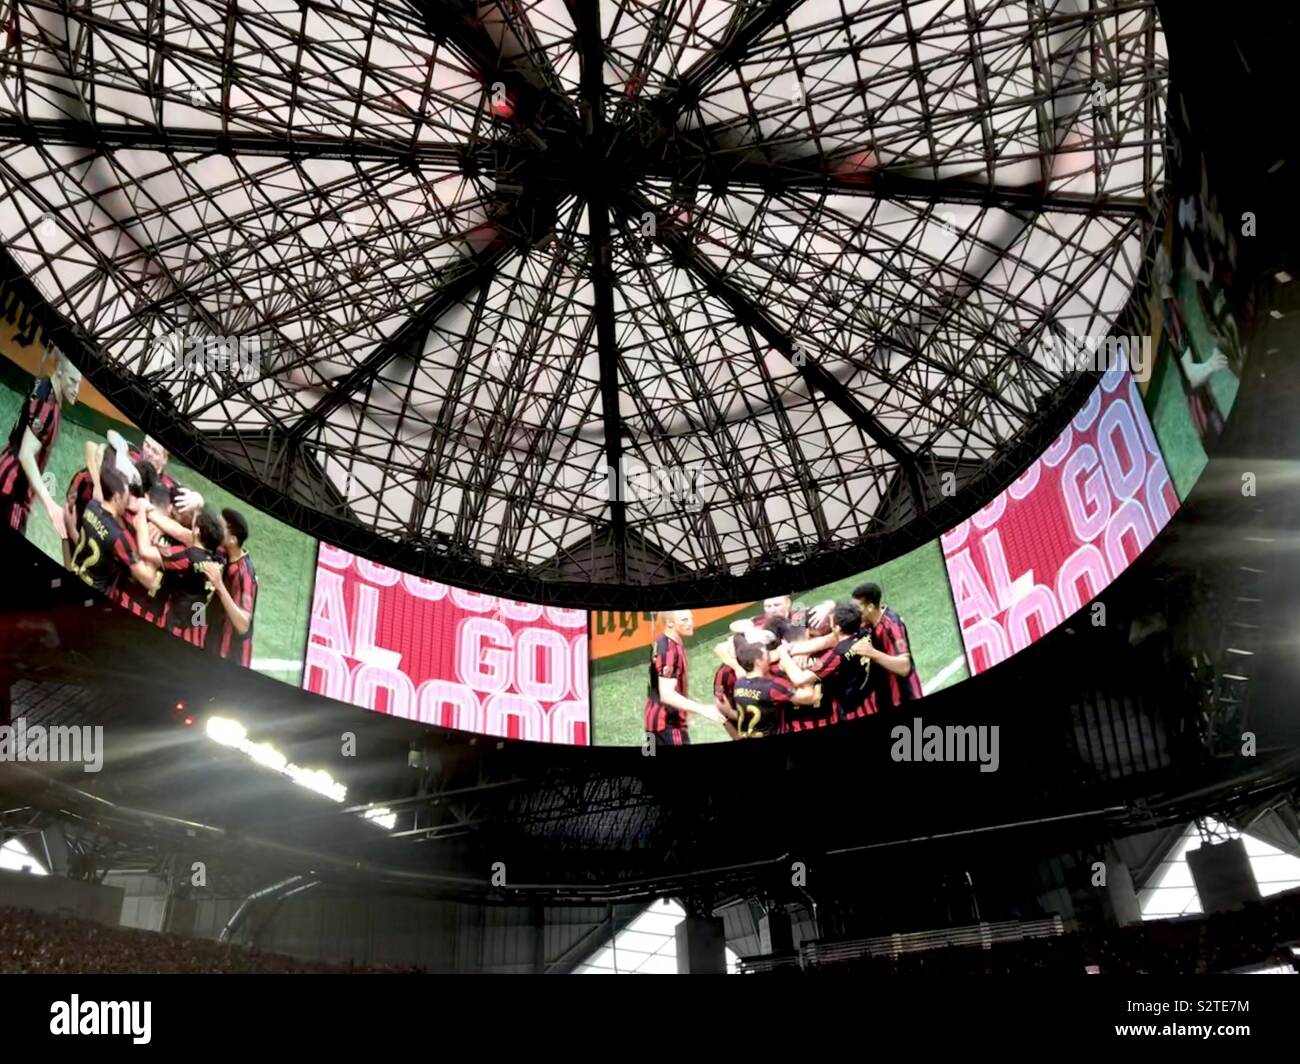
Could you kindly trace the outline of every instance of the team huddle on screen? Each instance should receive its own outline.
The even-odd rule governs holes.
[[[248,523],[239,510],[212,511],[197,492],[184,489],[167,472],[168,452],[148,436],[137,450],[112,430],[103,444],[87,441],[84,447],[85,466],[70,479],[64,503],[57,502],[45,482],[45,470],[58,440],[63,407],[75,405],[81,384],[81,373],[60,353],[51,376],[38,378],[0,455],[0,523],[24,533],[33,503],[40,504],[62,544],[65,565],[88,585],[145,620],[210,653],[250,666],[258,581],[247,549]]]
[[[685,745],[690,742],[689,731],[693,714],[725,728],[730,737],[741,739],[820,728],[884,711],[923,696],[920,680],[913,663],[905,624],[895,611],[882,605],[882,589],[876,583],[864,583],[854,590],[851,603],[826,602],[808,609],[795,608],[789,595],[766,599],[761,616],[732,623],[731,637],[713,649],[721,663],[715,671],[712,702],[693,700],[687,691],[687,652],[683,641],[694,634],[693,618],[690,610],[660,612],[655,619],[665,630],[653,643],[644,726],[657,745]]]

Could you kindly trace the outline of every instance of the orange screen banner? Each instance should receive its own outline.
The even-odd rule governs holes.
[[[650,647],[654,636],[663,631],[653,624],[654,613],[646,611],[592,611],[590,615],[590,652],[593,660],[610,657],[631,650]],[[698,629],[713,622],[750,611],[761,612],[761,608],[752,602],[735,605],[693,609],[694,626]]]
[[[19,300],[16,293],[7,285],[0,289],[0,352],[34,378],[49,374],[52,357],[47,353],[44,332],[33,315]],[[131,424],[129,420],[119,411],[89,381],[83,381],[77,401],[112,419]]]

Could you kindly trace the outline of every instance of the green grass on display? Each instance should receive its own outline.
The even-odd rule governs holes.
[[[1209,462],[1204,443],[1192,417],[1180,370],[1174,361],[1181,355],[1166,338],[1161,345],[1146,404],[1155,434],[1179,499],[1184,501]],[[1206,320],[1199,286],[1185,271],[1180,271],[1176,284],[1179,305],[1182,310],[1188,341],[1195,359],[1203,363],[1210,358],[1216,347],[1215,335]],[[1207,385],[1211,397],[1221,416],[1226,420],[1235,402],[1240,383],[1235,373],[1227,369],[1213,373]],[[1223,351],[1230,359],[1233,352]]]
[[[200,491],[207,505],[218,510],[229,506],[240,510],[250,522],[249,548],[258,578],[253,658],[294,666],[260,669],[274,678],[297,685],[301,677],[301,662],[305,648],[315,572],[316,547],[312,538],[258,511],[212,483],[208,479],[173,459],[167,470],[182,485]],[[62,503],[72,476],[83,467],[83,443],[90,438],[103,443],[106,430],[116,427],[130,443],[140,444],[142,433],[80,404],[64,411],[61,430],[46,471],[54,473],[55,501]],[[31,388],[31,377],[13,364],[1,360],[3,373],[0,383],[0,429],[6,439]],[[63,562],[60,543],[42,507],[35,503],[27,523],[27,538],[56,561]]]
[[[1151,388],[1155,394],[1148,397],[1152,426],[1179,499],[1184,500],[1208,463],[1208,457],[1191,415],[1177,370],[1174,366],[1167,366],[1152,379]],[[1162,346],[1162,357],[1172,358],[1168,344]]]
[[[864,582],[878,582],[883,590],[883,605],[894,609],[906,624],[913,658],[921,678],[923,693],[929,694],[967,678],[968,669],[940,543],[936,540],[855,577],[821,587],[804,596],[805,601],[814,602],[827,599],[849,601],[853,588]],[[943,673],[942,683],[933,682]]]
[[[856,576],[795,596],[800,603],[812,604],[828,599],[848,602],[854,586],[873,580],[882,586],[885,605],[894,609],[907,624],[911,648],[926,695],[967,678],[968,671],[939,541],[935,541]],[[641,745],[644,739],[643,709],[648,685],[649,648],[641,648],[595,662],[592,697],[593,742],[602,745]],[[728,625],[736,618],[756,615],[760,610],[759,605],[699,629],[687,643],[689,695],[703,702],[712,698],[712,681],[718,662],[711,649],[726,638]],[[691,743],[727,741],[726,732],[719,726],[697,718],[691,722]]]
[[[1197,361],[1204,362],[1210,358],[1217,345],[1214,333],[1205,318],[1200,289],[1194,279],[1184,271],[1179,275],[1178,294],[1191,344]],[[1240,383],[1238,377],[1230,370],[1220,370],[1211,376],[1208,383],[1209,391],[1220,414],[1226,420],[1234,406]],[[1234,351],[1226,349],[1222,351],[1232,362]]]

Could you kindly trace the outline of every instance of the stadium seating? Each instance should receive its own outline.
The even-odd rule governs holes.
[[[394,969],[344,967],[308,961],[211,940],[122,928],[110,928],[82,918],[47,914],[30,910],[0,907],[0,974],[28,973],[203,974],[282,973],[338,974],[389,971]]]

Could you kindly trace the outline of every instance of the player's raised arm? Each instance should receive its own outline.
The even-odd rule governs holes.
[[[836,637],[832,634],[808,637],[788,644],[789,653],[794,656],[804,656],[820,654],[836,645]]]
[[[814,683],[818,677],[814,671],[800,667],[793,659],[790,651],[787,645],[783,644],[776,650],[776,657],[791,684],[798,687]]]
[[[820,705],[822,697],[821,684],[807,684],[796,687],[791,696],[791,700],[794,704],[804,706],[813,706]]]
[[[731,668],[739,674],[740,670],[736,661],[734,650],[734,641],[728,640],[714,646],[714,654],[726,665]]]
[[[83,444],[83,456],[86,468],[91,480],[93,491],[93,498],[102,503],[103,499],[100,473],[102,468],[105,450],[104,445],[88,440]]]
[[[232,628],[240,635],[246,635],[251,625],[252,617],[251,609],[244,609],[235,600],[224,583],[221,565],[209,560],[200,566],[220,601]]]
[[[174,541],[189,546],[194,546],[197,542],[197,536],[194,529],[186,527],[157,509],[150,509],[148,516],[148,520]]]
[[[161,566],[162,562],[161,554],[149,533],[149,519],[143,506],[135,514],[133,518],[138,551],[141,558],[154,567]]]
[[[157,584],[161,579],[161,571],[158,567],[141,556],[137,556],[137,560],[129,566],[129,571],[133,579],[139,584],[150,591],[154,590]]]
[[[863,655],[893,674],[900,676],[908,676],[912,670],[910,653],[903,653],[892,655],[888,655],[874,648],[869,648]]]

